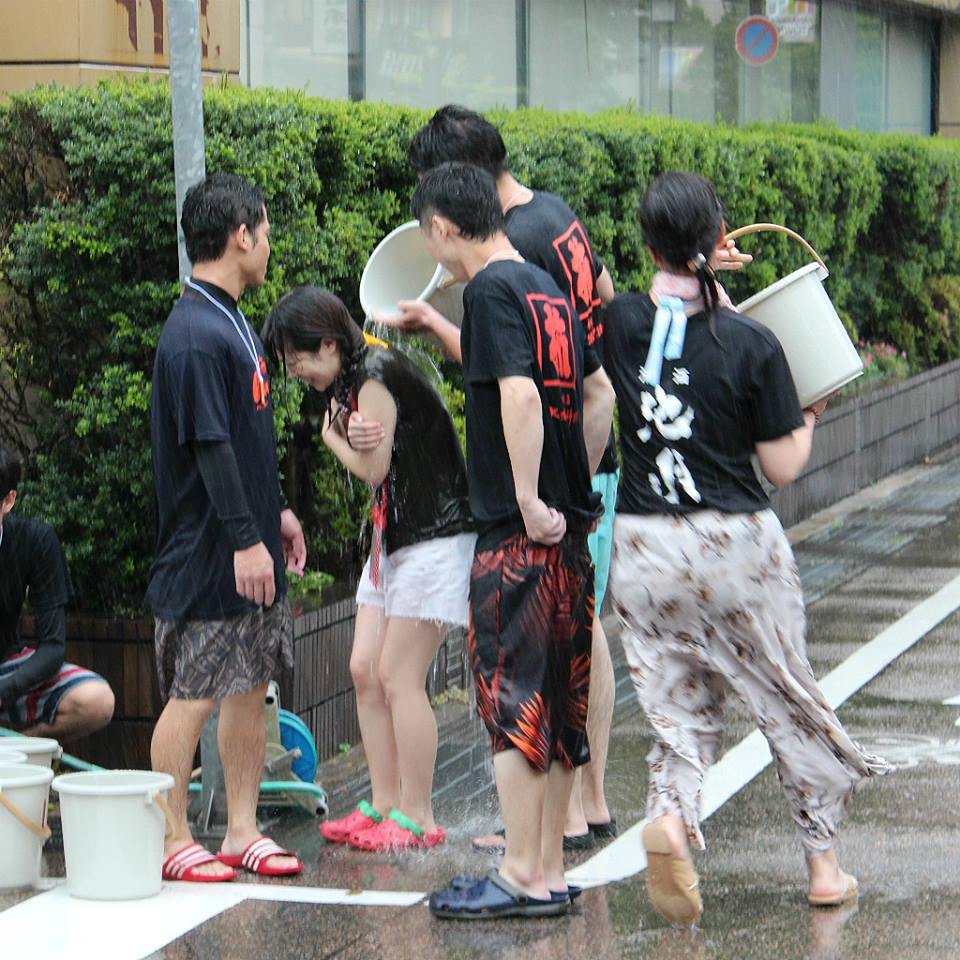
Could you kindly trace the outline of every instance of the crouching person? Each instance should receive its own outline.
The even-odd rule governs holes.
[[[53,528],[39,520],[12,516],[21,475],[21,462],[14,452],[0,444],[0,725],[28,735],[50,737],[64,744],[92,733],[108,725],[114,711],[114,696],[107,682],[99,675],[74,664],[64,662],[66,608],[72,598],[71,581],[61,545]],[[27,593],[35,619],[36,637],[31,647],[20,640],[19,623]]]

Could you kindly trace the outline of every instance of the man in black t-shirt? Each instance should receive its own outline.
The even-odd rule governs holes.
[[[292,619],[285,593],[285,567],[302,572],[306,553],[302,530],[294,514],[283,505],[279,488],[270,386],[261,344],[236,303],[245,289],[263,284],[270,251],[268,218],[261,191],[237,175],[214,174],[190,189],[184,200],[181,222],[193,272],[160,335],[154,367],[151,408],[151,436],[158,511],[158,545],[146,598],[156,617],[157,667],[166,704],[155,729],[151,750],[154,769],[171,773],[177,781],[170,798],[178,829],[166,840],[164,877],[183,880],[232,879],[239,865],[251,872],[276,875],[300,872],[300,861],[257,832],[256,805],[264,758],[264,698],[268,681],[284,666],[292,666]],[[228,826],[218,860],[193,841],[186,817],[188,779],[202,727],[217,701],[221,703],[218,738],[225,774]]]
[[[101,676],[74,664],[64,662],[66,608],[72,598],[72,587],[62,549],[54,529],[42,521],[10,516],[16,502],[22,464],[14,452],[0,444],[0,726],[11,727],[26,735],[50,737],[65,743],[94,732],[109,723],[114,710],[114,696],[107,682]],[[20,640],[19,625],[25,600],[34,615],[35,639],[30,646]]]
[[[440,108],[413,138],[407,154],[419,177],[443,162],[470,162],[487,171],[494,179],[505,220],[505,234],[524,259],[548,272],[572,305],[583,327],[586,340],[602,364],[604,327],[601,305],[613,298],[614,288],[609,274],[596,255],[584,226],[565,202],[554,194],[528,189],[514,178],[507,167],[505,146],[499,131],[478,113],[454,104]],[[592,759],[578,772],[566,826],[565,846],[579,848],[593,845],[594,836],[613,836],[617,829],[604,798],[604,770],[615,695],[613,665],[599,615],[609,571],[616,492],[619,474],[615,438],[611,429],[601,462],[592,479],[593,489],[601,495],[605,514],[587,540],[595,570],[595,614],[592,626],[592,665],[588,724]],[[399,316],[381,320],[404,331],[429,330],[435,334],[450,357],[460,360],[460,330],[425,301],[402,301]],[[478,837],[473,844],[482,849],[502,846],[501,836]],[[362,446],[364,439],[359,431],[351,441]]]
[[[495,771],[506,831],[506,849],[502,867],[466,890],[458,884],[431,896],[431,909],[437,916],[552,915],[564,911],[570,902],[563,873],[563,825],[575,768],[589,760],[586,720],[593,604],[593,572],[585,540],[600,511],[589,482],[610,430],[614,393],[566,296],[546,272],[523,259],[504,234],[502,214],[493,179],[477,166],[443,163],[423,178],[411,203],[430,253],[466,285],[461,337],[466,399],[468,487],[479,538],[471,576],[469,647],[479,711],[492,738]]]

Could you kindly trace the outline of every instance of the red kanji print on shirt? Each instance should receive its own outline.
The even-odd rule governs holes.
[[[585,231],[579,222],[574,220],[563,234],[554,239],[552,245],[557,253],[568,281],[571,300],[585,329],[587,344],[593,344],[603,332],[599,309],[600,300],[596,290],[592,251]]]
[[[576,400],[576,387],[577,375],[573,320],[569,304],[565,298],[530,293],[526,296],[533,316],[537,340],[537,357],[546,393],[546,409],[552,418],[566,422],[575,422],[579,418]]]

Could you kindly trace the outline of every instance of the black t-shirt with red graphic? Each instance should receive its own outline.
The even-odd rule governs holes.
[[[604,319],[596,282],[604,266],[593,250],[587,232],[568,205],[557,195],[533,190],[533,200],[510,208],[505,217],[505,231],[512,244],[525,259],[547,271],[574,306],[584,327],[587,344],[593,348],[600,362],[604,363]],[[612,430],[597,473],[613,473],[617,468],[617,452]]]
[[[204,293],[187,287],[169,315],[159,339],[153,373],[151,409],[151,437],[158,516],[157,552],[145,600],[158,618],[172,621],[226,619],[256,608],[236,592],[232,547],[200,475],[192,444],[207,442],[230,442],[251,515],[274,561],[277,598],[286,594],[286,584],[279,526],[281,509],[270,384],[260,339],[242,318],[233,298],[217,285],[192,280]],[[223,310],[205,297],[204,292],[218,302]]]
[[[618,397],[623,461],[616,511],[634,514],[670,514],[709,510],[746,514],[770,508],[769,502],[750,461],[758,442],[775,440],[804,425],[797,394],[782,347],[772,332],[749,317],[721,307],[714,315],[714,336],[706,312],[689,317],[680,358],[663,361],[659,386],[647,382],[643,369],[649,351],[656,310],[648,294],[619,294],[608,307],[608,372]]]
[[[465,386],[467,433],[467,463],[470,503],[479,531],[478,549],[487,549],[508,536],[525,530],[516,500],[513,474],[503,431],[498,378],[516,376],[531,378],[536,384],[542,404],[544,435],[538,489],[540,498],[572,520],[590,521],[597,513],[599,498],[591,489],[588,460],[583,437],[583,379],[600,368],[595,352],[585,345],[584,327],[575,319],[566,296],[547,273],[531,263],[497,260],[478,273],[465,287],[461,342]]]

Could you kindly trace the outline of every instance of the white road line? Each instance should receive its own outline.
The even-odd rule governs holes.
[[[942,705],[955,706],[960,706],[960,695],[942,701]],[[960,727],[960,718],[959,716],[955,722],[955,726]]]
[[[242,890],[246,898],[258,900],[352,906],[374,906],[405,907],[413,905],[423,900],[427,894],[420,892],[364,890],[337,889],[314,887],[305,887],[263,883],[265,884],[231,884]]]
[[[165,884],[159,896],[142,900],[124,901],[95,901],[72,898],[63,885],[18,904],[0,914],[0,940],[4,945],[4,956],[42,958],[50,960],[138,960],[151,954],[243,900],[243,895],[230,890],[230,884],[204,885],[220,888],[197,897],[187,884]]]
[[[0,941],[15,955],[29,955],[52,960],[140,960],[222,912],[248,899],[339,905],[406,907],[421,902],[425,893],[289,886],[277,884],[231,884],[199,885],[165,883],[159,896],[139,901],[93,901],[71,898],[61,883],[0,913]],[[835,709],[910,647],[960,607],[960,577],[956,578],[853,654],[821,681],[821,689]],[[704,787],[704,817],[711,815],[770,763],[769,749],[757,730],[725,754],[708,772]],[[631,827],[595,856],[566,875],[570,881],[591,887],[624,879],[642,871],[647,863],[639,837],[646,820]]]
[[[52,960],[139,960],[152,954],[212,918],[248,899],[323,905],[409,907],[425,899],[422,892],[358,890],[267,884],[209,884],[163,883],[159,896],[134,901],[91,901],[71,897],[62,881],[50,889],[0,913],[0,942],[10,949],[10,956],[30,956]]]
[[[832,671],[820,683],[821,690],[834,710],[924,636],[960,608],[960,577],[957,577],[874,638]],[[708,771],[704,782],[703,817],[708,817],[761,772],[772,760],[766,741],[758,729],[722,756]],[[585,886],[601,885],[630,877],[643,870],[647,864],[640,836],[647,819],[630,828],[589,860],[567,873],[568,881]]]

